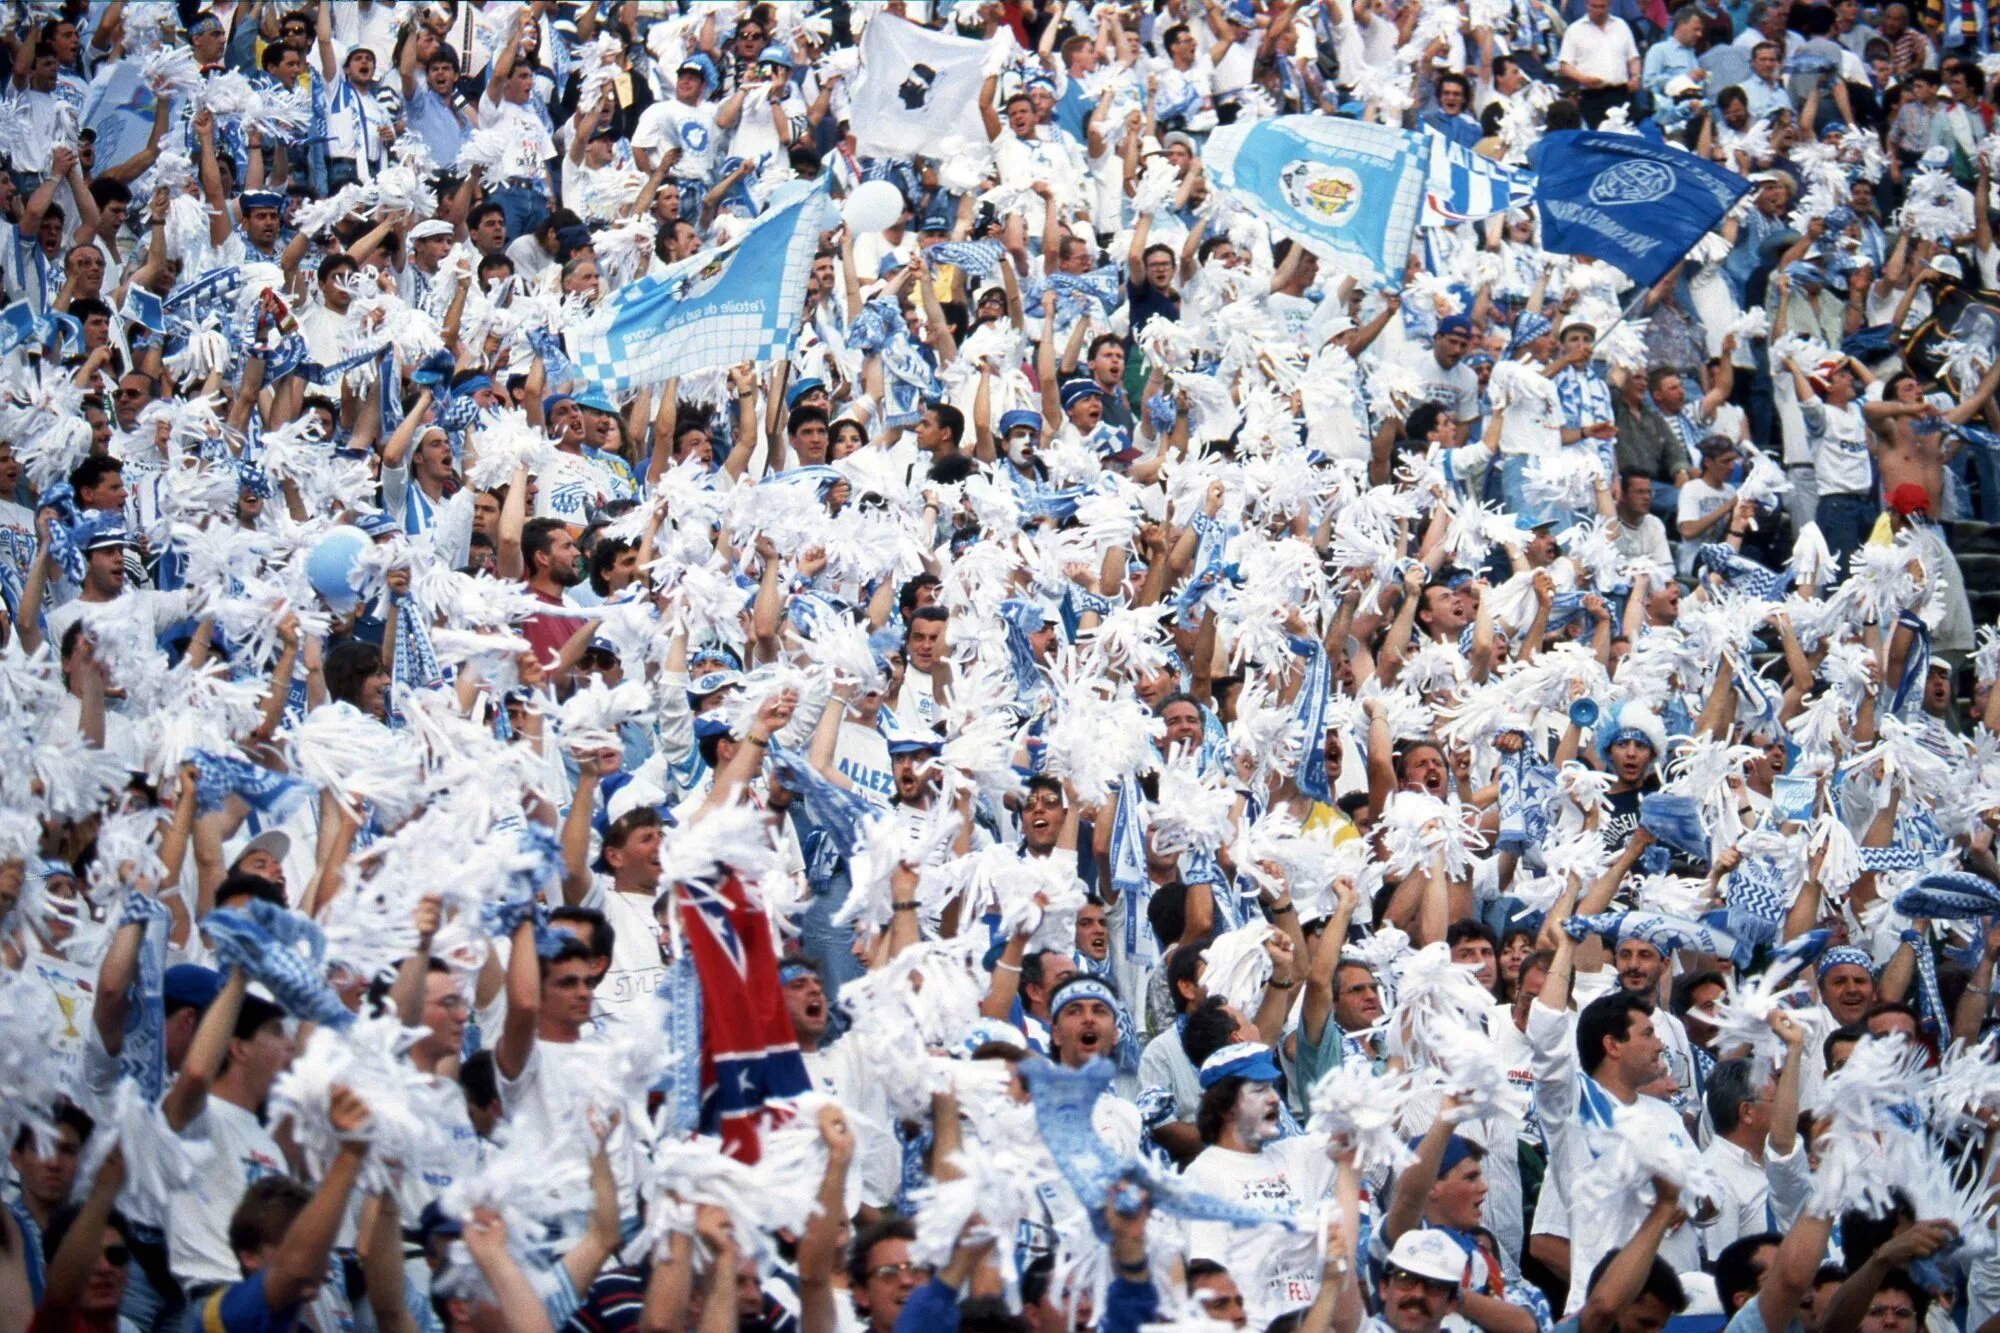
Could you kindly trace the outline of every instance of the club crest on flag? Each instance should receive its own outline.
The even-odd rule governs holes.
[[[1316,216],[1329,225],[1340,225],[1352,217],[1359,207],[1362,199],[1362,184],[1355,173],[1345,168],[1301,160],[1290,164],[1281,172],[1280,183],[1285,198],[1293,207]]]
[[[1633,160],[1621,162],[1599,173],[1589,187],[1588,196],[1592,202],[1608,206],[1635,205],[1655,202],[1670,195],[1676,187],[1676,175],[1670,167],[1655,161]]]
[[[701,297],[714,287],[728,267],[729,253],[719,255],[697,271],[684,276],[676,283],[673,293],[676,300],[685,301]]]

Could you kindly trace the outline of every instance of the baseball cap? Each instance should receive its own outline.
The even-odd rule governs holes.
[[[608,415],[617,415],[617,409],[609,400],[601,389],[590,388],[574,396],[574,400],[581,410],[597,412]]]
[[[1226,1078],[1237,1077],[1253,1081],[1274,1082],[1281,1077],[1280,1071],[1269,1047],[1257,1042],[1240,1042],[1225,1046],[1211,1054],[1203,1064],[1198,1077],[1199,1084],[1204,1090]]]
[[[1960,262],[1954,255],[1944,254],[1935,257],[1929,261],[1928,267],[1939,274],[1963,281],[1964,273]]]
[[[555,409],[565,403],[573,403],[575,400],[573,396],[565,393],[553,393],[545,396],[542,405],[542,409],[545,421],[549,418]]]
[[[1887,495],[1886,502],[1890,510],[1899,515],[1906,517],[1919,513],[1928,514],[1931,507],[1930,495],[1922,485],[1912,482],[1905,482],[1894,487]]]
[[[1004,413],[1000,418],[999,427],[1000,435],[1004,439],[1017,429],[1024,428],[1031,429],[1038,438],[1042,430],[1042,418],[1038,412],[1025,409],[1015,409]]]
[[[167,968],[162,979],[163,998],[167,1003],[204,1009],[214,1000],[224,984],[223,977],[217,970],[200,965],[183,963]]]
[[[1470,338],[1473,334],[1473,327],[1469,318],[1463,315],[1452,315],[1444,318],[1438,323],[1436,336],[1441,337],[1455,335]]]
[[[757,64],[780,65],[788,69],[792,68],[793,63],[791,58],[783,46],[774,44],[765,47],[757,58]]]
[[[363,533],[372,539],[396,534],[401,531],[396,521],[386,513],[379,511],[375,511],[362,514],[356,519],[355,526]]]
[[[272,829],[260,833],[247,842],[238,853],[231,865],[232,870],[251,854],[262,851],[281,863],[288,857],[291,849],[291,839],[284,831]]]
[[[888,752],[891,756],[925,750],[937,750],[942,748],[944,742],[935,732],[920,730],[904,730],[900,728],[886,732],[884,737]]]
[[[85,538],[81,546],[87,552],[101,549],[130,547],[136,544],[130,533],[121,522],[115,521],[114,515],[114,521],[97,525]]]
[[[807,394],[816,390],[826,391],[825,381],[816,377],[806,377],[798,380],[788,388],[785,398],[785,404],[788,409],[797,405],[798,401]]]
[[[742,678],[740,674],[732,670],[719,669],[702,673],[690,679],[687,691],[691,698],[704,696],[739,684]]]
[[[269,209],[281,211],[285,204],[285,195],[276,191],[259,190],[243,192],[239,197],[242,209],[245,213],[257,209]],[[440,224],[450,231],[449,224]]]
[[[1398,1239],[1386,1260],[1386,1266],[1428,1281],[1457,1286],[1463,1279],[1468,1263],[1467,1252],[1442,1230],[1414,1229],[1404,1232]]]

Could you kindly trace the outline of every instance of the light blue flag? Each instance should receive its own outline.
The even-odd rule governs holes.
[[[1423,140],[1398,128],[1313,116],[1286,116],[1219,128],[1209,138],[1204,154],[1206,174],[1283,235],[1308,246],[1329,268],[1383,282],[1401,278],[1424,200],[1428,150]]]
[[[1611,264],[1645,287],[1657,282],[1751,189],[1746,179],[1688,153],[1639,136],[1583,131],[1558,131],[1542,137],[1535,201],[1543,216],[1543,248],[1552,252],[1587,256]]]
[[[1423,226],[1437,226],[1481,219],[1533,200],[1535,177],[1530,173],[1503,166],[1432,130],[1426,130],[1428,159]]]
[[[612,396],[701,371],[748,363],[765,364],[783,355],[801,317],[812,263],[825,216],[824,185],[761,218],[732,246],[695,255],[659,275],[638,280],[613,293],[583,326],[564,335],[579,374]]]
[[[99,69],[86,94],[82,118],[83,127],[95,132],[95,160],[100,170],[125,162],[146,149],[155,115],[155,96],[143,79],[140,61],[130,60],[109,63]]]

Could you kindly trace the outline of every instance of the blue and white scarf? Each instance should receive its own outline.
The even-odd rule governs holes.
[[[237,968],[266,987],[286,1014],[342,1031],[355,1020],[321,974],[326,942],[319,926],[304,917],[266,901],[254,899],[238,908],[219,909],[209,914],[202,925],[223,968]],[[297,949],[302,943],[308,950],[304,957]]]

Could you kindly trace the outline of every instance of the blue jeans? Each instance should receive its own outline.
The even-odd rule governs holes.
[[[486,193],[486,202],[498,204],[506,218],[508,242],[538,229],[548,214],[547,200],[541,188],[535,185],[510,185]]]
[[[1669,482],[1654,480],[1652,487],[1651,514],[1660,518],[1667,527],[1670,535],[1677,536],[1679,486]]]
[[[1818,496],[1815,520],[1832,554],[1844,570],[1846,558],[1863,545],[1877,520],[1879,510],[1873,495],[1850,493],[1838,493]]]
[[[818,965],[829,1006],[836,1000],[843,985],[861,978],[866,971],[851,952],[855,935],[852,926],[835,926],[831,919],[845,901],[849,888],[849,878],[844,871],[834,876],[824,892],[816,893],[801,922],[799,952]]]

